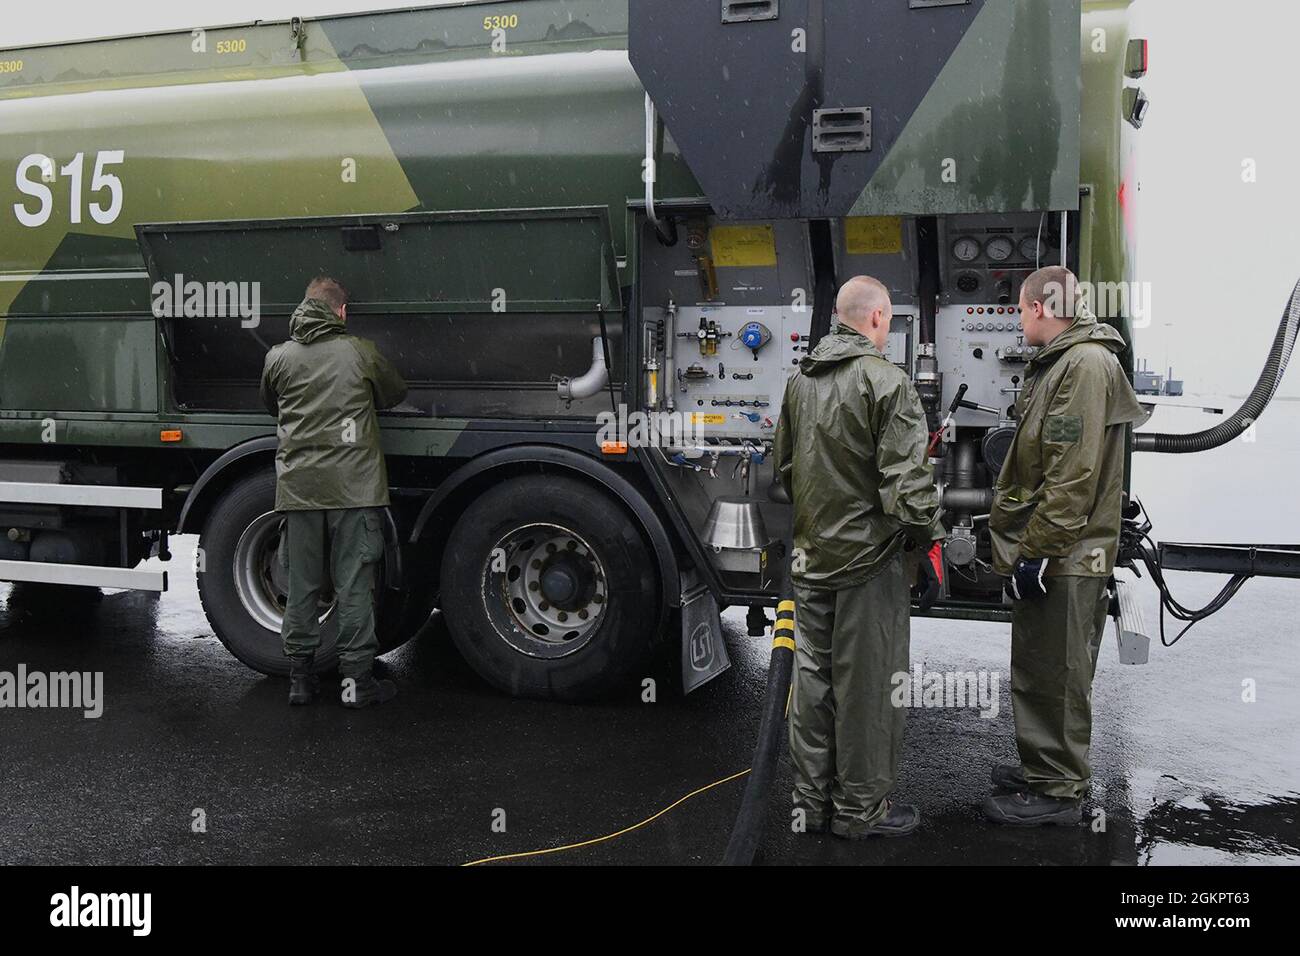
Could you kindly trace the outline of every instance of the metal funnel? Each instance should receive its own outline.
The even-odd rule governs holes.
[[[743,496],[723,496],[714,501],[705,525],[703,536],[707,544],[713,549],[738,549],[747,550],[765,547],[770,541],[757,501]]]

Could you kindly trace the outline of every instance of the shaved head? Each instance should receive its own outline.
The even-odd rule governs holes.
[[[877,309],[890,310],[892,306],[888,290],[880,281],[872,277],[863,275],[852,278],[842,286],[837,298],[836,307],[840,320],[856,328]]]
[[[851,279],[842,286],[837,297],[836,308],[839,320],[873,341],[877,348],[884,352],[892,319],[892,304],[889,292],[885,285],[873,277],[862,275]]]
[[[338,280],[327,276],[317,276],[308,285],[304,297],[324,302],[337,314],[341,316],[350,299],[348,291]]]
[[[1026,278],[1022,285],[1019,304],[1020,322],[1026,343],[1032,346],[1045,346],[1070,326],[1078,313],[1078,282],[1073,273],[1061,266],[1052,266],[1036,271]]]
[[[1049,266],[1033,273],[1025,279],[1022,288],[1022,294],[1026,302],[1030,304],[1037,302],[1043,304],[1048,315],[1054,318],[1075,318],[1078,289],[1077,280],[1073,273],[1061,266]]]

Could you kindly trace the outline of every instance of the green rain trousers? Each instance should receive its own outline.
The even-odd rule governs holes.
[[[282,543],[282,553],[287,556],[288,598],[281,631],[285,655],[295,664],[310,661],[320,645],[319,598],[332,587],[336,603],[333,613],[337,616],[340,673],[345,677],[357,678],[370,675],[377,646],[374,595],[377,564],[384,551],[382,507],[319,510],[298,510],[286,512],[286,541]]]
[[[909,581],[905,569],[912,565],[899,550],[873,576],[859,584],[838,590],[811,589],[796,585],[798,635],[790,712],[790,745],[794,776],[793,805],[804,812],[807,829],[814,830],[833,818],[847,825],[851,832],[873,826],[887,813],[887,797],[894,787],[903,743],[905,708],[892,706],[893,675],[908,672],[910,633]]]
[[[1091,688],[1109,606],[1107,579],[1097,577],[1059,576],[1045,578],[1046,597],[1018,601],[1014,603],[1012,625],[1011,688],[1017,745],[1026,780],[1033,792],[1056,798],[1079,799],[1087,789],[1090,780],[1089,753],[1091,734]]]

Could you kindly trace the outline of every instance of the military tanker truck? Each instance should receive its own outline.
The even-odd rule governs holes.
[[[167,575],[141,563],[169,555],[169,535],[197,534],[198,593],[216,635],[242,662],[269,675],[287,671],[277,634],[286,591],[273,503],[275,423],[258,402],[259,371],[311,276],[334,275],[351,290],[350,330],[374,341],[410,382],[409,403],[380,417],[393,492],[379,598],[383,648],[404,642],[439,608],[460,651],[483,677],[506,692],[570,699],[608,691],[635,676],[666,640],[690,690],[727,666],[718,609],[747,606],[752,634],[777,596],[791,516],[768,461],[786,377],[829,326],[837,283],[860,272],[881,278],[894,294],[889,357],[911,375],[936,430],[954,409],[933,452],[945,502],[947,583],[932,616],[1006,620],[984,523],[1029,355],[1015,315],[1020,282],[1036,267],[1064,262],[1090,285],[1133,281],[1136,196],[1134,145],[1145,114],[1146,41],[1132,32],[1128,2],[994,0],[467,0],[408,9],[3,50],[0,64],[0,579],[46,587],[166,589]],[[1131,337],[1129,304],[1093,309]],[[331,607],[322,602],[329,666]]]

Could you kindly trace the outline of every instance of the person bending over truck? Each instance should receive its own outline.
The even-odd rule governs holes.
[[[910,833],[920,822],[916,807],[891,802],[902,746],[905,711],[891,702],[895,675],[908,673],[910,632],[909,584],[916,569],[926,580],[923,608],[937,598],[942,574],[940,504],[927,456],[929,439],[924,411],[907,374],[883,356],[893,315],[888,289],[872,277],[858,276],[844,285],[837,298],[838,326],[807,355],[788,383],[775,442],[776,473],[794,504],[794,556],[790,572],[795,586],[798,635],[790,712],[790,740],[794,777],[793,803],[808,832],[829,832],[847,839]],[[919,570],[904,554],[923,554]]]
[[[1126,343],[1118,331],[1097,321],[1078,298],[1076,277],[1057,265],[1033,273],[1023,283],[1019,307],[1025,342],[1040,349],[1027,366],[1025,383],[1016,403],[1019,426],[995,487],[990,520],[995,571],[1010,577],[1008,592],[1013,599],[1011,665],[1012,703],[1020,765],[995,765],[990,776],[997,792],[985,801],[984,814],[995,822],[1015,825],[1074,824],[1081,819],[1080,799],[1090,783],[1091,687],[1109,604],[1108,585],[1117,556],[1124,485],[1126,427],[1142,418],[1142,410],[1117,355]]]
[[[392,681],[375,679],[372,672],[377,645],[374,593],[377,563],[384,553],[384,511],[390,499],[376,411],[402,402],[408,388],[400,375],[369,341],[345,333],[348,293],[338,281],[325,276],[312,280],[290,321],[290,340],[268,351],[261,382],[261,400],[277,419],[276,510],[286,516],[281,552],[287,559],[288,597],[281,630],[284,652],[291,663],[289,704],[309,704],[320,688],[312,667],[320,642],[319,597],[333,582],[343,705],[359,708],[389,700],[397,693]]]

